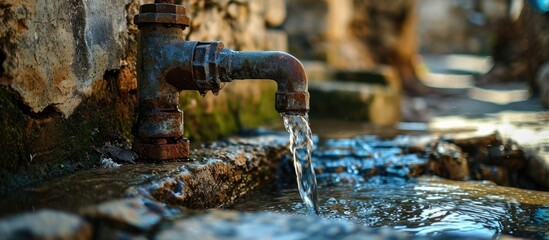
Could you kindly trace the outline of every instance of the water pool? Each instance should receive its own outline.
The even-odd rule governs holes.
[[[375,228],[386,227],[422,236],[436,236],[442,234],[462,235],[483,238],[492,238],[506,235],[540,239],[549,239],[549,192],[530,190],[499,186],[489,181],[453,181],[434,176],[423,175],[415,176],[418,166],[425,165],[426,159],[424,155],[410,152],[402,147],[402,137],[388,141],[369,136],[361,136],[352,138],[324,140],[319,143],[313,154],[313,161],[317,174],[319,215],[324,218],[348,221]],[[290,159],[283,162],[278,174],[278,180],[240,200],[231,208],[246,211],[267,211],[300,214],[308,214],[307,209],[300,198],[292,172]],[[405,142],[410,142],[408,137]]]

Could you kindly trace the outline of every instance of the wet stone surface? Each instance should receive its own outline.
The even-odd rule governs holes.
[[[430,135],[420,136],[403,136],[385,139],[372,136],[360,136],[352,138],[318,140],[313,156],[319,184],[319,216],[309,216],[299,196],[289,158],[286,133],[258,137],[250,136],[213,143],[192,152],[193,162],[175,162],[151,164],[126,164],[114,169],[97,168],[28,188],[2,199],[0,206],[4,215],[36,209],[53,208],[58,210],[40,210],[35,213],[24,213],[0,220],[0,234],[18,239],[38,239],[52,235],[83,239],[258,239],[262,238],[281,239],[420,239],[424,238],[455,239],[487,239],[509,235],[524,237],[546,237],[549,220],[549,193],[498,186],[491,181],[454,181],[424,176],[434,174],[448,178],[462,180],[479,178],[477,166],[500,167],[510,173],[516,170],[521,175],[526,173],[521,163],[532,160],[522,154],[518,145],[504,140],[496,134],[473,138],[435,138]],[[237,211],[214,210],[210,212],[201,208],[228,207]],[[528,185],[535,189],[539,185]]]
[[[313,154],[319,186],[319,210],[321,218],[348,221],[364,226],[376,228],[387,227],[419,236],[437,237],[445,235],[486,239],[506,237],[547,238],[548,234],[549,218],[545,215],[549,208],[549,192],[514,188],[546,189],[543,185],[537,184],[526,169],[538,160],[525,153],[519,144],[509,139],[493,133],[469,138],[458,137],[454,138],[440,137],[431,134],[418,136],[410,135],[393,138],[381,138],[373,136],[360,136],[348,138],[320,140]],[[281,164],[278,181],[262,191],[252,193],[235,204],[232,209],[244,211],[267,211],[284,213],[307,214],[307,210],[298,197],[295,184],[289,177],[293,171],[290,161]]]
[[[505,139],[497,132],[492,134],[470,138],[440,138],[429,135],[413,135],[401,136],[391,139],[384,139],[374,136],[359,136],[351,138],[333,139],[326,140],[320,143],[320,147],[313,152],[313,157],[319,181],[327,181],[327,183],[363,181],[375,176],[410,178],[425,175],[434,175],[453,180],[489,180],[499,185],[530,189],[547,190],[545,186],[538,184],[528,174],[526,166],[536,163],[539,159],[524,152],[518,144],[511,139]],[[290,177],[292,169],[284,169]]]
[[[57,209],[16,215],[0,221],[0,231],[2,236],[11,236],[15,239],[40,239],[59,236],[64,239],[146,238],[154,235],[159,225],[168,219],[194,213],[186,208],[198,209],[218,207],[231,204],[235,199],[258,187],[271,178],[279,159],[289,153],[286,146],[288,135],[278,133],[265,136],[249,136],[245,138],[235,138],[213,143],[193,151],[189,162],[167,162],[152,164],[128,163],[116,168],[99,167],[62,178],[52,180],[36,186],[29,187],[6,197],[1,200],[0,211],[4,216],[37,209]],[[68,214],[63,211],[73,212],[78,215]],[[43,221],[55,221],[44,225]]]
[[[455,134],[448,134],[449,137],[469,155],[469,161],[477,164],[470,166],[472,175],[480,176],[475,179],[489,179],[501,185],[516,186],[523,188],[532,188],[532,183],[521,177],[526,176],[536,184],[545,189],[549,189],[549,131],[547,127],[549,122],[549,114],[545,112],[509,112],[477,116],[452,116],[435,118],[428,126],[435,131],[455,131]],[[458,142],[454,139],[464,139]],[[494,131],[500,135],[493,135]]]
[[[84,206],[96,204],[110,200],[128,197],[145,198],[166,203],[194,208],[204,208],[217,207],[229,204],[236,198],[270,179],[279,159],[288,152],[286,147],[287,141],[287,134],[241,138],[235,138],[215,143],[193,151],[191,156],[192,162],[172,162],[125,164],[117,168],[108,168],[98,167],[88,170],[84,170],[68,176],[51,180],[35,186],[30,186],[4,196],[0,200],[0,215],[4,216],[20,212],[44,208],[50,208],[75,212]]]
[[[286,135],[279,136],[250,138],[244,140],[234,139],[224,142],[216,143],[192,154],[191,158],[193,161],[185,164],[173,170],[165,178],[129,188],[125,194],[129,196],[145,196],[165,203],[199,209],[206,208],[220,207],[231,204],[235,199],[245,194],[250,190],[256,188],[271,178],[271,174],[276,168],[277,160],[288,153],[286,149]]]
[[[175,215],[178,211],[167,208],[164,204],[147,199],[137,198],[130,198],[111,201],[87,208],[81,211],[83,216],[96,222],[99,224],[105,224],[111,226],[117,226],[122,229],[127,229],[140,232],[146,232],[160,222],[163,217],[167,217],[171,215]]]
[[[4,219],[0,221],[0,235],[4,239],[91,239],[92,231],[91,225],[79,216],[63,212],[50,210],[41,210],[33,213],[27,213]]]
[[[421,156],[425,149],[420,146],[414,147],[410,145],[410,141],[404,138],[398,138],[393,141],[389,140],[385,141],[374,136],[360,136],[350,139],[331,139],[324,142],[320,148],[314,151],[313,156],[315,163],[316,170],[319,174],[319,180],[326,179],[330,179],[340,181],[355,181],[351,178],[345,178],[346,172],[351,176],[359,176],[365,178],[377,175],[381,175],[405,177],[414,177],[424,173],[425,166],[427,163],[427,159]],[[335,179],[329,177],[334,174],[340,175],[340,177]]]
[[[172,239],[290,239],[362,239],[366,238],[379,239],[410,239],[411,235],[402,232],[373,230],[356,225],[351,223],[332,221],[310,216],[280,214],[264,212],[260,213],[248,213],[228,211],[212,211],[210,213],[182,220],[163,226],[156,236],[159,239],[165,240]]]

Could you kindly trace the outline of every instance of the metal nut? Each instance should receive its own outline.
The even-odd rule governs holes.
[[[154,4],[145,4],[140,7],[140,14],[136,15],[134,19],[135,24],[139,25],[149,23],[154,23],[169,24],[180,25],[185,27],[189,26],[190,20],[186,14],[186,10],[184,6],[180,5],[164,3],[158,3]]]

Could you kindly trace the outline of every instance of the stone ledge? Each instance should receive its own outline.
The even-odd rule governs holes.
[[[145,196],[165,203],[193,208],[208,208],[219,207],[231,204],[234,200],[260,185],[273,177],[272,172],[276,171],[276,165],[283,156],[289,153],[286,147],[286,136],[272,136],[270,137],[262,137],[230,140],[193,153],[191,157],[194,161],[184,164],[173,170],[165,178],[142,185],[134,186],[125,191],[127,196]]]
[[[286,134],[240,138],[234,138],[224,141],[215,143],[199,150],[192,151],[191,158],[194,162],[176,162],[125,164],[118,168],[104,168],[98,167],[77,172],[68,176],[55,179],[5,195],[0,201],[0,216],[43,208],[51,208],[75,212],[85,206],[125,197],[140,197],[191,208],[209,208],[227,205],[274,176],[270,173],[274,172],[278,162],[288,151],[286,146],[288,139]]]
[[[186,208],[205,208],[220,207],[231,204],[235,200],[273,177],[279,160],[288,153],[287,146],[288,138],[287,134],[273,134],[266,136],[258,136],[242,138],[233,138],[220,142],[216,142],[199,150],[194,150],[191,155],[192,162],[172,162],[149,164],[124,165],[118,168],[96,168],[83,171],[67,177],[50,180],[38,186],[30,187],[10,195],[0,201],[0,213],[4,215],[44,208],[49,210],[41,210],[35,213],[25,213],[0,220],[0,235],[9,236],[14,239],[70,239],[143,238],[151,235],[162,221],[169,218],[185,216]],[[62,211],[77,213],[76,215]]]
[[[281,214],[265,212],[259,213],[247,213],[215,210],[209,213],[185,219],[169,224],[157,233],[156,239],[193,239],[413,239],[420,239],[404,232],[397,232],[393,230],[386,229],[382,230],[374,230],[347,222],[341,221],[332,221],[311,216],[293,215]]]
[[[10,236],[14,239],[68,239],[113,239],[177,239],[186,238],[207,239],[211,238],[238,239],[276,238],[293,239],[362,239],[366,238],[383,239],[419,239],[423,238],[387,228],[371,229],[348,222],[322,219],[312,216],[289,215],[273,213],[250,213],[216,210],[205,212],[191,212],[179,206],[184,206],[196,208],[219,207],[229,203],[269,178],[278,162],[286,152],[287,135],[282,134],[259,137],[236,138],[216,143],[193,152],[192,157],[196,162],[176,162],[160,164],[144,164],[128,165],[115,169],[107,169],[113,178],[97,175],[98,171],[91,171],[91,175],[80,175],[90,178],[99,177],[99,182],[79,178],[80,182],[87,182],[87,188],[80,190],[93,194],[110,194],[111,199],[98,204],[79,204],[75,215],[54,210],[42,210],[36,213],[27,213],[6,219],[0,220],[0,236]],[[118,195],[106,192],[114,181],[118,180],[122,177],[134,176],[120,185],[131,186],[125,194],[119,191]],[[404,165],[394,164],[394,169],[411,169],[425,162],[411,157]],[[59,181],[30,190],[42,189],[42,193],[48,192],[48,185],[52,189],[65,187]],[[353,155],[367,157],[371,152],[362,145],[353,144],[353,146],[361,146],[363,151],[352,151]],[[70,202],[71,197],[66,194],[46,200]],[[389,142],[380,142],[379,147],[393,151]],[[410,175],[406,172],[390,172],[401,176],[415,176],[419,170]],[[411,153],[424,150],[411,146],[405,151]],[[338,157],[329,152],[316,151],[326,157]],[[76,184],[75,178],[69,178],[68,183]],[[453,239],[462,239],[455,236],[442,234]],[[463,141],[454,143],[461,145],[468,143]],[[77,191],[69,195],[81,196]],[[0,202],[0,206],[6,206],[5,202]],[[384,164],[389,172],[391,167]],[[40,230],[46,225],[48,230]]]

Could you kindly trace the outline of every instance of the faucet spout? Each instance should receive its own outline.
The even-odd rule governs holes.
[[[179,90],[197,90],[203,94],[209,91],[216,92],[220,91],[226,82],[230,82],[234,80],[257,79],[268,79],[273,80],[277,83],[278,89],[275,96],[275,108],[278,112],[303,115],[309,111],[309,103],[308,82],[304,67],[298,59],[287,53],[276,51],[233,51],[232,49],[224,48],[222,42],[185,42],[181,48],[186,50],[180,54],[175,54],[177,61],[170,62],[182,62],[182,66],[177,69],[190,69],[186,71],[182,70],[177,74],[168,74],[166,81]],[[186,79],[181,78],[184,72],[193,73]],[[183,56],[192,56],[191,60]]]
[[[277,84],[277,90],[275,98],[275,109],[281,113],[304,114],[308,112],[309,108],[309,98],[307,77],[303,66],[300,61],[293,56],[287,53],[275,51],[251,52],[243,52],[226,49],[221,54],[221,56],[225,55],[229,59],[224,61],[228,66],[228,77],[235,80],[240,79],[269,79],[274,80]]]

